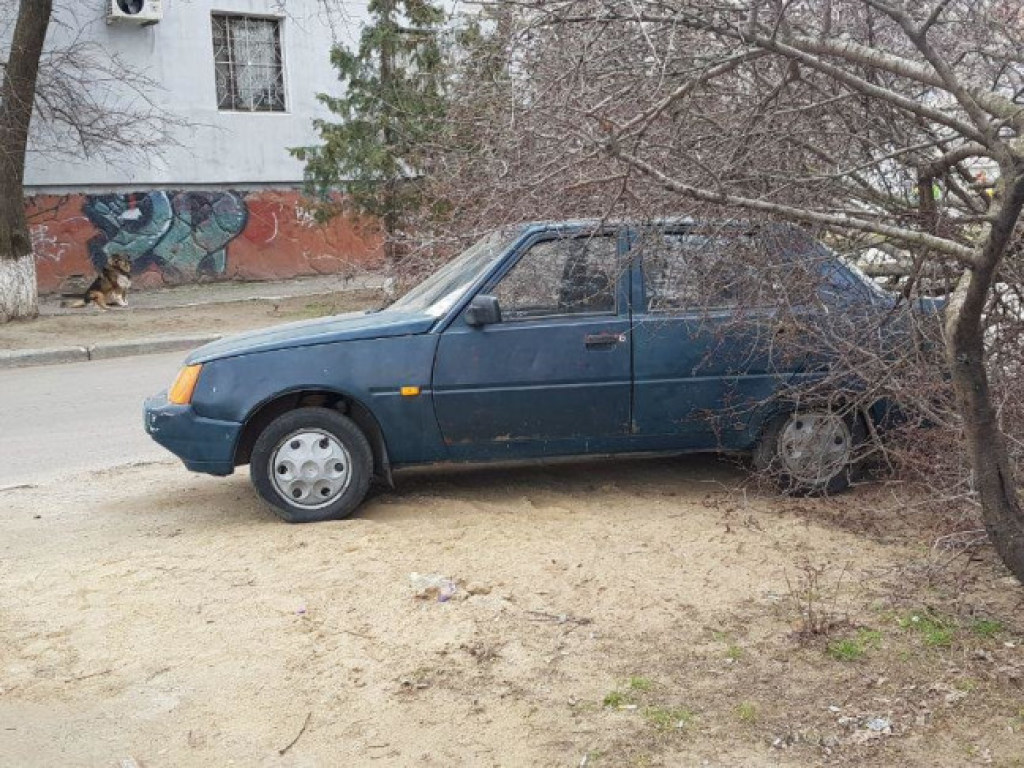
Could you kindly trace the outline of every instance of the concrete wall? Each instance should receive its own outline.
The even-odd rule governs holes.
[[[231,279],[255,280],[350,271],[375,266],[382,255],[375,230],[339,218],[326,225],[317,225],[301,199],[302,164],[292,158],[286,148],[315,143],[312,119],[329,115],[316,99],[317,92],[337,92],[340,84],[328,58],[334,39],[352,45],[366,10],[363,2],[325,3],[321,0],[164,0],[164,20],[150,26],[105,22],[109,0],[55,0],[55,20],[46,44],[53,50],[74,36],[106,51],[116,51],[126,64],[156,81],[159,86],[148,95],[158,107],[188,124],[160,151],[118,162],[116,157],[73,158],[29,150],[25,183],[41,293],[57,292],[77,284],[76,276],[92,276],[114,252],[130,255],[137,288],[204,280]],[[218,109],[211,24],[211,12],[280,18],[286,112],[233,112]],[[0,18],[0,46],[11,31]],[[0,0],[0,8],[14,8],[8,0]],[[109,98],[119,98],[115,85]]]
[[[287,148],[314,142],[313,118],[329,114],[316,100],[317,92],[337,92],[339,83],[328,56],[334,38],[347,44],[358,37],[360,23],[365,16],[365,3],[335,3],[336,11],[329,15],[320,0],[164,0],[164,20],[150,26],[105,22],[105,10],[110,0],[57,0],[56,22],[51,28],[48,44],[53,49],[73,35],[118,53],[130,67],[145,73],[160,86],[149,94],[155,104],[190,125],[176,132],[175,141],[142,162],[118,163],[105,158],[73,159],[29,151],[25,182],[30,191],[72,191],[76,186],[94,190],[172,188],[195,185],[220,188],[250,184],[288,186],[301,182],[303,165],[289,156]],[[280,18],[287,112],[234,112],[218,110],[213,53],[211,11]]]
[[[93,276],[112,254],[130,255],[136,289],[207,280],[266,280],[318,274],[349,273],[377,266],[382,256],[376,230],[340,217],[325,225],[317,224],[295,190],[233,191],[151,190],[134,193],[42,195],[31,198],[27,207],[37,264],[37,276],[40,293],[57,293],[80,285],[79,276]]]

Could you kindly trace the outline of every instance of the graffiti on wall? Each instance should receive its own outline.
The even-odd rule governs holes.
[[[112,254],[129,255],[136,273],[155,267],[168,282],[178,283],[192,281],[202,277],[220,277],[227,271],[228,244],[242,233],[248,221],[248,209],[242,196],[233,192],[176,192],[153,191],[145,193],[87,196],[82,207],[83,213],[100,232],[88,241],[89,256],[96,269],[101,269]]]
[[[270,280],[321,274],[348,274],[357,269],[375,269],[383,256],[378,232],[371,221],[365,226],[344,216],[323,224],[312,220],[299,190],[263,189],[245,192],[168,190],[102,195],[34,195],[26,201],[26,213],[31,223],[39,288],[41,293],[62,292],[93,276],[113,253],[124,253],[132,258],[134,288],[144,289],[204,280]]]

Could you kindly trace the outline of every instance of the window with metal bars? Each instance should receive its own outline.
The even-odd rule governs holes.
[[[259,112],[264,111],[285,111],[284,81],[279,19],[232,15],[212,14],[212,28],[218,108],[224,110]]]

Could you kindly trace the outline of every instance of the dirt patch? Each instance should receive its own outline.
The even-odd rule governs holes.
[[[269,326],[286,322],[364,309],[377,305],[383,300],[380,292],[372,290],[359,290],[325,295],[292,297],[270,300],[264,299],[161,308],[115,308],[105,311],[90,307],[67,314],[40,317],[32,320],[11,322],[0,326],[0,349],[31,349],[61,346],[80,346],[172,335],[207,334],[226,334]]]
[[[743,473],[714,459],[679,458],[402,475],[396,492],[378,492],[351,521],[303,526],[281,524],[256,500],[244,474],[225,479],[196,476],[171,463],[125,468],[2,493],[0,519],[0,752],[11,765],[111,766],[129,756],[144,766],[309,765],[679,766],[684,765],[1020,765],[1023,752],[1021,589],[985,549],[932,554],[932,517],[868,486],[835,500],[782,500],[743,490]],[[874,510],[870,535],[837,524],[844,511]]]

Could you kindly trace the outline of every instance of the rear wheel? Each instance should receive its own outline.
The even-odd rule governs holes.
[[[256,490],[281,518],[289,522],[310,522],[344,518],[354,512],[365,496],[369,486],[373,464],[371,447],[357,425],[342,414],[328,408],[306,407],[290,411],[273,420],[258,437],[251,453],[250,474]]]
[[[824,408],[793,411],[775,418],[767,427],[754,453],[754,464],[757,469],[770,475],[785,492],[811,494],[836,493],[846,489],[854,478],[857,467],[855,452],[859,444],[864,441],[865,431],[861,419],[856,416],[845,416]]]

